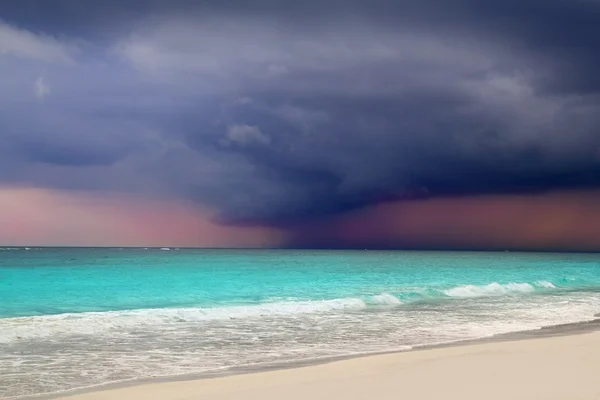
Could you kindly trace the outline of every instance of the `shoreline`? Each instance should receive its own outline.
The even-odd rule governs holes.
[[[588,334],[600,331],[600,312],[591,320],[546,326],[537,329],[504,333],[481,338],[467,339],[449,342],[416,346],[408,349],[390,350],[378,352],[349,354],[345,355],[261,364],[228,367],[223,369],[178,375],[137,378],[129,380],[113,382],[59,392],[5,398],[12,400],[40,400],[77,399],[82,396],[87,398],[87,395],[162,384],[173,384],[189,382],[197,382],[242,376],[249,376],[280,371],[289,371],[333,364],[341,362],[381,357],[425,352],[439,350],[459,348],[468,348],[473,346],[537,340],[560,337],[565,337]]]

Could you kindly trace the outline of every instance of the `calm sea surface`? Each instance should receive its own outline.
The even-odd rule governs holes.
[[[236,366],[259,366],[265,364],[380,351],[408,349],[418,346],[593,319],[600,310],[600,254],[565,254],[342,251],[138,249],[0,249],[0,398],[61,391],[125,380],[223,370]]]

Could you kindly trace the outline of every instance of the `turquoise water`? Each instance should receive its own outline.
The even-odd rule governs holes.
[[[600,255],[580,254],[480,253],[343,251],[137,249],[3,249],[0,258],[0,397],[61,391],[121,380],[212,371],[243,365],[259,366],[268,363],[409,348],[590,319],[600,311]]]

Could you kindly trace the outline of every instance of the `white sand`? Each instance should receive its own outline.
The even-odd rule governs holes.
[[[516,400],[520,399],[535,400],[600,400],[600,331],[586,334],[515,341],[488,343],[358,358],[307,367],[190,381],[154,383],[63,397],[72,400],[201,400],[314,400],[399,399]]]

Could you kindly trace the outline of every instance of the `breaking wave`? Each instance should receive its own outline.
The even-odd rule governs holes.
[[[402,304],[402,301],[396,297],[388,293],[381,293],[381,294],[373,296],[370,299],[370,303],[376,305],[387,305],[391,306],[398,305]]]
[[[496,282],[483,286],[469,285],[465,285],[456,287],[443,291],[447,296],[452,297],[466,298],[471,297],[496,296],[513,293],[527,293],[535,291],[535,289],[531,284],[525,283],[514,283],[502,284]]]
[[[478,286],[476,285],[463,285],[451,288],[443,291],[446,296],[460,298],[484,297],[489,296],[500,296],[514,294],[521,294],[532,293],[539,289],[555,289],[556,287],[553,283],[546,281],[538,281],[533,284],[527,283],[510,283],[502,284],[495,282],[485,285]]]
[[[399,293],[393,294],[385,292],[375,295],[323,300],[279,301],[256,304],[224,306],[208,308],[201,307],[144,309],[98,312],[87,312],[12,318],[0,318],[0,344],[15,340],[73,334],[78,335],[95,334],[101,332],[150,326],[207,321],[266,318],[271,317],[321,313],[360,311],[370,307],[398,307],[421,299],[442,301],[452,298],[470,298],[522,294],[526,294],[541,290],[545,291],[557,289],[553,283],[546,281],[538,281],[534,283],[507,283],[503,284],[496,282],[484,285],[463,285],[441,290],[429,290],[426,295],[423,291],[420,297],[405,297],[408,293]]]
[[[551,282],[547,281],[538,281],[534,283],[536,286],[549,289],[553,289],[557,287]]]
[[[366,303],[359,298],[346,298],[327,300],[266,303],[253,305],[206,308],[195,307],[181,308],[144,309],[119,311],[72,313],[42,316],[9,318],[0,319],[0,343],[7,342],[17,339],[26,339],[51,336],[58,334],[93,334],[109,330],[113,330],[178,323],[189,323],[206,321],[254,318],[328,312],[339,310],[359,310],[366,307]]]

